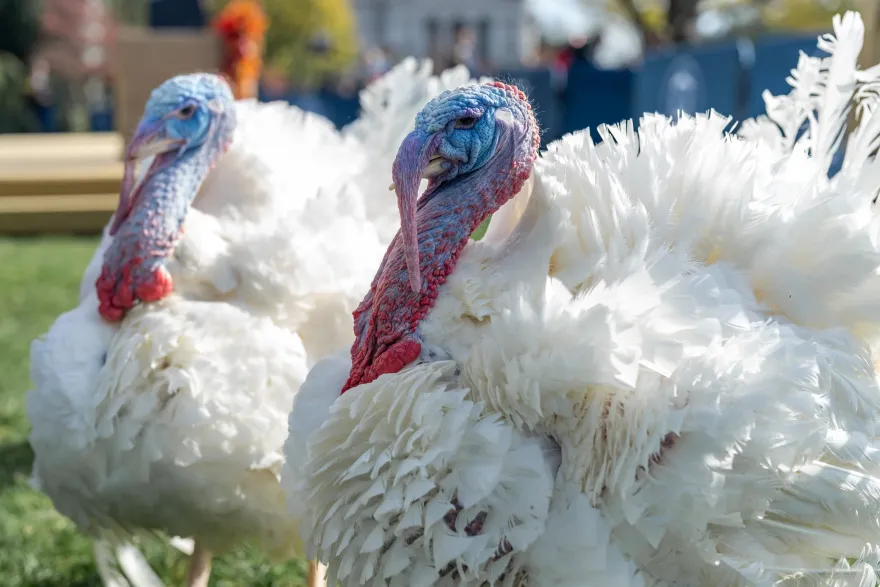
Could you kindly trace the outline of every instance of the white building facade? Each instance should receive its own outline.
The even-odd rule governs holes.
[[[534,52],[538,40],[523,0],[352,0],[358,22],[360,40],[362,48],[386,47],[399,56],[433,57],[447,56],[453,47],[458,30],[466,26],[475,33],[477,58],[482,62],[498,68],[517,67]]]

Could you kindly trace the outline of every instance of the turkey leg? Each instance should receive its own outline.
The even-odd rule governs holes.
[[[316,561],[309,561],[308,564],[307,587],[326,587],[325,572],[324,566]]]
[[[211,552],[203,548],[197,540],[194,545],[194,549],[190,561],[187,583],[187,587],[208,587],[208,582],[211,570],[212,556]]]

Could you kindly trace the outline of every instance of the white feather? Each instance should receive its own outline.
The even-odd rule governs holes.
[[[871,158],[878,71],[856,69],[864,26],[856,13],[834,20],[835,35],[819,39],[828,59],[802,58],[791,78],[793,95],[767,104],[776,130],[756,122],[748,139],[724,135],[729,120],[712,113],[674,122],[661,116],[643,116],[636,133],[631,123],[601,128],[601,145],[581,131],[555,142],[535,167],[526,209],[504,211],[494,239],[467,246],[419,331],[424,343],[446,351],[450,359],[413,365],[337,397],[350,365],[342,355],[313,368],[289,421],[313,423],[291,433],[307,448],[303,474],[286,490],[309,511],[304,539],[344,585],[515,585],[750,586],[803,585],[876,587],[880,488],[880,394],[871,351],[880,343],[878,221],[870,208],[877,177]],[[842,173],[831,181],[826,175],[854,94],[866,103]],[[517,438],[551,450],[523,461],[532,471],[552,474],[552,487],[537,487],[507,472]],[[453,509],[446,488],[487,518],[482,533],[464,534],[458,521],[448,535],[439,520]],[[502,537],[488,519],[522,521],[523,537],[497,563],[488,555]],[[527,500],[537,493],[542,499],[539,510]]]
[[[253,541],[275,556],[289,557],[301,547],[295,517],[288,514],[280,484],[287,416],[308,365],[353,339],[350,317],[397,227],[383,224],[387,210],[397,206],[385,183],[381,190],[366,183],[380,164],[389,163],[408,128],[385,129],[385,120],[409,120],[442,84],[458,85],[466,70],[434,77],[405,63],[364,93],[365,113],[358,125],[341,134],[327,120],[283,103],[238,102],[234,141],[204,181],[187,218],[182,239],[168,265],[176,293],[161,302],[136,307],[120,325],[110,326],[98,317],[94,286],[112,238],[106,231],[82,278],[79,307],[59,317],[46,335],[33,342],[31,356],[34,389],[26,396],[35,454],[34,482],[83,532],[124,545],[129,535],[145,530],[190,537],[209,550],[218,552]],[[116,563],[136,586],[149,584],[128,550],[107,548],[100,555],[118,559],[102,567],[110,581]],[[395,98],[391,104],[370,106],[370,96],[384,91]],[[302,445],[287,444],[288,453],[296,456]]]

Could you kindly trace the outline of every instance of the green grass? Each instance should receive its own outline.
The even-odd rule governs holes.
[[[98,242],[93,238],[45,238],[41,239],[0,239],[0,587],[89,587],[102,585],[94,567],[90,540],[80,535],[72,523],[55,512],[48,498],[30,489],[26,481],[31,470],[32,455],[27,439],[29,426],[25,416],[24,395],[30,385],[28,370],[28,352],[31,339],[45,332],[58,315],[76,304],[80,277]],[[211,585],[217,587],[260,587],[300,585],[304,583],[305,565],[301,560],[274,566],[256,551],[246,550],[229,554],[215,561]],[[187,557],[157,540],[142,540],[139,544],[155,570],[170,585],[181,585],[185,578]]]
[[[475,230],[470,237],[474,240],[480,240],[485,234],[488,228],[491,218],[490,216],[480,224]]]

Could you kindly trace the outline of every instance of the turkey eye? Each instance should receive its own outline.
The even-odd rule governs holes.
[[[195,106],[190,104],[180,109],[179,114],[181,118],[189,118],[194,114],[195,110]]]
[[[455,124],[455,128],[460,129],[469,129],[473,128],[477,121],[477,117],[468,116],[456,120]]]

